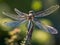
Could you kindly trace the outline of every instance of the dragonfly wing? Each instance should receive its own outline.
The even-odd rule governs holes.
[[[5,25],[9,26],[14,28],[18,26],[22,23],[26,22],[26,20],[20,22],[18,21],[14,21],[5,23]]]
[[[44,28],[46,27],[39,21],[34,21],[36,20],[33,21],[36,26],[40,29],[41,29],[46,32],[50,32],[46,29],[48,28]]]
[[[19,20],[19,21],[23,19],[24,18],[21,18],[17,15],[5,12],[2,12],[5,16],[9,17],[15,20]]]
[[[18,26],[20,22],[16,21],[12,21],[14,22],[8,22],[4,24],[8,26],[9,26],[14,28]]]
[[[56,5],[52,6],[49,8],[43,11],[39,12],[37,12],[35,17],[43,17],[49,15],[55,11],[59,8],[59,5]]]
[[[55,28],[44,24],[44,26],[41,22],[37,21],[34,21],[35,24],[41,29],[46,32],[53,34],[57,34],[58,32]]]
[[[57,34],[58,33],[57,29],[54,28],[54,27],[46,25],[46,27],[51,34]]]
[[[27,15],[29,15],[20,11],[16,8],[14,9],[15,11],[19,16]]]

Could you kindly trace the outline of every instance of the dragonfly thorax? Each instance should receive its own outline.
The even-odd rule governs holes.
[[[30,14],[29,14],[27,18],[29,19],[27,20],[32,20],[34,17],[32,13]]]

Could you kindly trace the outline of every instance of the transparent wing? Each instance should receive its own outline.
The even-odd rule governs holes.
[[[29,15],[20,11],[16,8],[14,9],[15,11],[19,16],[27,15]]]
[[[5,16],[9,17],[15,20],[19,20],[19,21],[26,18],[19,17],[18,15],[17,15],[6,12],[2,12]]]
[[[42,25],[42,23],[38,21],[34,21],[36,20],[33,21],[36,26],[40,29],[41,29],[46,32],[50,32],[44,27],[46,26]]]
[[[59,7],[59,5],[55,5],[53,6],[52,6],[49,8],[43,11],[39,12],[37,12],[35,17],[43,17],[48,15],[52,13],[58,9]]]
[[[4,24],[8,26],[9,26],[13,28],[17,27],[20,23],[21,22],[15,21],[11,22],[8,22]]]
[[[54,27],[46,25],[46,27],[51,34],[57,34],[58,33],[57,29],[54,28]]]
[[[20,22],[18,21],[14,21],[5,23],[5,25],[9,26],[13,28],[17,27],[18,26],[22,23],[26,22],[26,20]]]
[[[50,26],[44,25],[42,23],[38,21],[33,21],[36,25],[38,27],[44,31],[52,34],[57,34],[58,33],[56,29]]]

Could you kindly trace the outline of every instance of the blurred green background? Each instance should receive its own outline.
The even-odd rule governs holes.
[[[9,22],[9,21],[12,21],[12,19],[9,18],[9,20],[8,17],[7,17],[2,14],[2,11],[12,12],[12,13],[16,13],[14,12],[14,8],[16,8],[19,9],[21,11],[26,13],[28,13],[28,11],[30,11],[30,10],[34,10],[36,13],[37,11],[41,11],[46,9],[53,5],[59,4],[60,5],[60,0],[0,0],[0,45],[5,45],[5,42],[4,42],[5,40],[4,39],[5,37],[9,37],[8,32],[7,31],[5,32],[5,30],[4,29],[1,29],[1,23],[2,23],[2,27],[7,28],[6,30],[11,30],[12,28],[9,27],[7,28],[7,26],[4,26],[4,24],[3,24],[4,22]],[[46,16],[46,17],[41,18],[42,22],[46,23],[54,27],[58,30],[59,33],[55,35],[53,35],[55,41],[55,44],[54,45],[60,45],[60,7],[59,10],[58,10],[51,14],[50,14],[50,16]],[[9,21],[4,21],[4,18],[6,20],[8,19]],[[23,36],[25,32],[23,31],[22,32],[24,32],[23,34]],[[24,30],[24,29],[21,29],[21,30]],[[38,40],[38,39],[34,38],[35,39]],[[50,45],[52,45],[51,43]],[[35,34],[32,34],[35,35]],[[39,41],[38,42],[40,43]],[[22,26],[22,27],[24,27]],[[35,45],[34,43],[33,43]],[[7,18],[7,19],[6,19]],[[2,21],[3,20],[3,21]],[[37,34],[38,35],[38,34]],[[32,37],[33,38],[33,37]],[[40,38],[41,39],[41,38]],[[52,39],[53,40],[53,39]],[[37,44],[36,45],[37,45]],[[41,44],[42,45],[42,44]]]

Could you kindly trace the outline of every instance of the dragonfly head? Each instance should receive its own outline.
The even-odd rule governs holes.
[[[34,11],[32,9],[30,12],[29,10],[29,14],[27,18],[29,20],[30,20],[34,18]]]
[[[35,12],[32,10],[28,12],[30,13],[28,14],[33,14]]]
[[[34,15],[34,11],[32,10],[30,11],[29,12],[29,16],[33,16]]]

